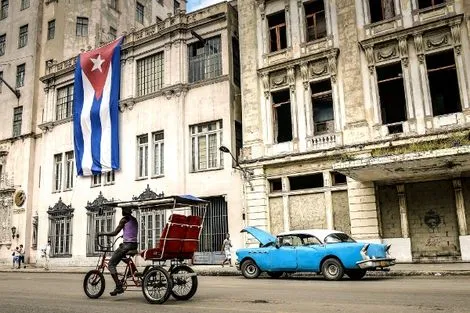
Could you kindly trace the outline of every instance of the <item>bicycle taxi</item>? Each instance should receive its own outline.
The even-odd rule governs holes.
[[[131,207],[134,211],[163,210],[168,217],[168,221],[162,231],[160,238],[156,247],[141,251],[133,250],[122,260],[125,265],[124,273],[117,273],[125,291],[134,287],[141,288],[144,296],[150,304],[161,304],[167,301],[170,295],[179,300],[188,300],[196,293],[198,285],[197,275],[185,261],[192,259],[197,249],[208,202],[190,195],[178,196],[164,197],[156,199],[110,202],[103,204],[117,208]],[[101,253],[96,268],[88,272],[85,276],[83,286],[85,294],[90,298],[99,298],[105,290],[105,279],[103,273],[107,268],[109,260],[114,250],[114,246],[120,237],[117,237],[114,241],[103,244],[97,241],[97,245]],[[134,259],[138,254],[147,262],[143,271],[139,272],[135,265]],[[140,233],[146,230],[140,229]]]

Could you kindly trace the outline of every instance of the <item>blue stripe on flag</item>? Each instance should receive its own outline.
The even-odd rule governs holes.
[[[78,55],[77,59],[75,71],[74,90],[73,115],[74,125],[74,134],[75,156],[76,163],[77,169],[77,175],[83,175],[82,163],[84,148],[84,143],[82,130],[80,120],[83,106],[84,96],[82,75],[80,62],[80,58]]]
[[[122,42],[122,38],[121,41],[116,47],[113,54],[112,61],[112,74],[110,102],[111,135],[111,166],[114,171],[120,168],[119,155],[119,125],[118,121],[119,117],[119,109],[120,87],[120,80],[121,76],[120,65],[120,60],[121,54],[120,47]]]

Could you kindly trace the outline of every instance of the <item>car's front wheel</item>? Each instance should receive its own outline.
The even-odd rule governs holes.
[[[358,280],[362,279],[365,275],[366,274],[366,270],[364,270],[358,269],[360,270],[352,270],[346,271],[346,275],[352,280]]]
[[[284,273],[285,272],[267,272],[268,276],[270,276],[272,278],[276,278],[276,279],[281,277]]]
[[[336,281],[341,279],[343,277],[344,273],[344,269],[340,261],[334,258],[330,258],[326,260],[325,260],[322,265],[322,273],[326,280]]]
[[[241,271],[244,277],[248,279],[252,279],[256,278],[261,274],[261,270],[259,268],[253,260],[245,260],[241,265]]]

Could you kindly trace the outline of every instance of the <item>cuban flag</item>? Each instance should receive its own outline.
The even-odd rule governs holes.
[[[76,64],[74,84],[74,102],[73,111],[74,133],[74,143],[77,174],[81,176],[88,176],[108,172],[119,168],[119,139],[118,110],[120,90],[120,53],[122,37],[98,49],[82,53],[78,57]]]

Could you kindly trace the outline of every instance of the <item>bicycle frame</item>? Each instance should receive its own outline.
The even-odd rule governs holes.
[[[128,286],[127,281],[131,278],[133,282],[136,287],[141,287],[141,278],[136,276],[137,269],[136,265],[131,256],[125,256],[127,257],[120,259],[126,264],[123,275],[118,273],[118,276],[125,290]],[[98,240],[97,244],[101,249],[102,254],[99,256],[97,264],[96,269],[97,270],[104,274],[105,270],[109,270],[109,264],[110,256],[107,257],[108,253],[114,252],[113,248],[118,239],[122,238],[122,236],[117,236],[110,245],[105,246],[101,245]],[[136,270],[132,270],[135,268]]]

